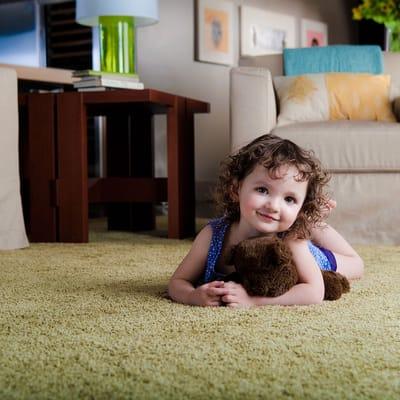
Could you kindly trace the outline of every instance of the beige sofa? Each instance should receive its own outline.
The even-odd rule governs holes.
[[[282,55],[275,55],[241,59],[240,66],[231,70],[230,83],[231,131],[231,150],[236,149],[263,134],[272,132],[279,136],[287,138],[306,148],[313,149],[325,166],[332,174],[330,189],[338,204],[337,208],[330,217],[330,223],[340,231],[352,243],[367,244],[371,243],[390,244],[400,244],[400,123],[357,121],[306,122],[277,127],[277,103],[272,80],[273,76],[282,75]],[[400,53],[383,53],[384,61],[384,72],[391,75],[391,100],[397,99],[400,86]],[[393,102],[393,107],[400,105],[398,100]]]
[[[23,217],[20,190],[20,185],[18,147],[18,103],[17,76],[14,70],[4,68],[0,68],[0,178],[0,250],[7,250],[21,248],[28,246]]]

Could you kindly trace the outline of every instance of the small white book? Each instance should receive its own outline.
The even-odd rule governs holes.
[[[139,78],[137,74],[131,73],[115,73],[102,71],[88,70],[77,70],[72,72],[72,76],[76,78],[87,79],[92,79],[97,77],[101,77],[109,79],[126,80],[124,79],[130,80],[139,81]]]
[[[75,82],[73,85],[76,89],[83,88],[106,87],[116,88],[135,89],[140,89],[138,90],[144,89],[143,83],[133,80],[123,79],[123,80],[103,78],[104,77],[97,77],[93,79],[87,79]]]
[[[109,88],[102,86],[98,86],[100,87],[85,87],[77,88],[77,91],[80,92],[85,92],[102,91],[111,90],[114,88]]]

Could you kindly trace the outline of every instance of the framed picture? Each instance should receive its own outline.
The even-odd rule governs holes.
[[[243,56],[252,56],[272,54],[281,54],[284,47],[296,47],[296,20],[293,16],[268,11],[242,5],[240,15],[240,54]]]
[[[198,61],[230,65],[234,65],[233,32],[234,5],[231,1],[223,0],[196,0],[196,53],[195,57]]]
[[[305,19],[301,19],[301,47],[328,46],[328,29],[327,24],[323,23],[323,22]]]

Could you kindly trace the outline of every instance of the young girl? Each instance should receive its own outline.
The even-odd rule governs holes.
[[[269,134],[260,137],[227,158],[222,164],[217,191],[217,204],[222,212],[223,217],[212,221],[202,229],[194,241],[192,247],[171,278],[168,289],[170,297],[177,302],[194,305],[205,306],[251,307],[270,304],[293,305],[317,304],[322,302],[324,295],[324,285],[320,269],[334,270],[349,278],[360,278],[363,272],[363,261],[341,235],[323,221],[336,203],[328,199],[325,190],[329,177],[311,151],[305,151],[291,141]],[[299,275],[299,282],[283,295],[273,298],[249,296],[241,284],[231,282],[223,282],[223,277],[233,271],[234,267],[226,262],[232,247],[248,237],[276,234],[286,241],[292,253]]]

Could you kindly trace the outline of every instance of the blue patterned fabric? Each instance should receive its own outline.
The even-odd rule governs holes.
[[[335,258],[332,252],[328,250],[321,247],[315,245],[310,241],[308,241],[308,247],[310,251],[317,263],[321,270],[336,271],[337,266]]]
[[[214,219],[208,222],[212,229],[212,236],[210,246],[208,252],[205,270],[204,277],[200,284],[207,283],[216,280],[223,279],[224,275],[215,271],[216,265],[221,253],[227,229],[230,225],[228,221],[223,216],[222,218]],[[323,248],[317,246],[309,241],[308,246],[318,265],[323,270],[329,270],[336,271],[336,261],[332,252]]]
[[[315,73],[338,72],[383,74],[383,61],[382,52],[379,46],[371,45],[334,45],[334,46],[285,49],[283,53],[284,73],[288,76]]]
[[[224,241],[225,235],[227,229],[230,224],[223,218],[213,219],[209,223],[212,229],[212,236],[207,258],[207,262],[204,277],[204,283],[223,278],[223,275],[216,273],[215,268],[219,257],[221,253]]]

